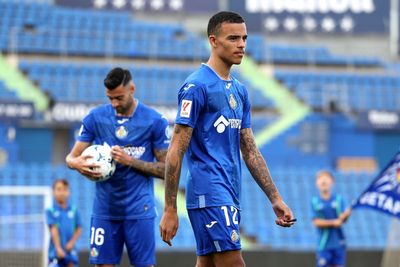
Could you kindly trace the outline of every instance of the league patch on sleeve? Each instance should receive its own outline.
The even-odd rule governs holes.
[[[186,99],[182,100],[181,106],[180,117],[189,118],[190,118],[190,117],[192,102],[191,100],[184,100]]]

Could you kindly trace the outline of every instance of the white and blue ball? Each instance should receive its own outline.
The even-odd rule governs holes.
[[[92,156],[86,160],[89,163],[94,163],[100,166],[96,168],[93,169],[96,171],[101,173],[101,177],[95,181],[99,182],[107,180],[112,177],[115,171],[116,167],[115,161],[113,159],[111,155],[111,150],[109,146],[101,145],[94,145],[87,147],[82,153],[83,156]]]

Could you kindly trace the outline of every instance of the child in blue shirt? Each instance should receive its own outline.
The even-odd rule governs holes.
[[[52,207],[48,208],[46,211],[47,223],[49,226],[51,238],[49,249],[49,267],[73,267],[78,265],[78,255],[75,246],[76,242],[81,234],[81,225],[80,216],[75,206],[71,204],[68,200],[70,193],[69,184],[67,180],[63,179],[56,179],[53,184],[53,195],[54,199]]]
[[[334,184],[334,179],[330,172],[324,170],[317,173],[316,181],[316,185],[319,191],[319,195],[312,198],[313,222],[318,231],[318,240],[316,258],[316,266],[321,267],[344,267],[346,250],[345,243],[345,237],[341,225],[347,220],[351,213],[351,209],[345,209],[345,203],[341,195],[332,193],[332,188]]]

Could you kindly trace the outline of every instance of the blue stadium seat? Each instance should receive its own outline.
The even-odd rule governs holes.
[[[284,84],[300,98],[312,107],[316,109],[328,108],[329,104],[328,100],[332,100],[336,101],[339,108],[350,109],[356,111],[364,111],[372,109],[395,111],[398,110],[398,99],[400,99],[400,87],[398,85],[399,78],[389,75],[378,75],[368,74],[364,75],[348,73],[337,73],[289,71],[276,70],[275,74],[275,78]]]
[[[26,73],[30,79],[37,82],[43,91],[48,91],[54,96],[56,100],[69,101],[81,101],[99,103],[107,101],[104,92],[102,81],[107,72],[111,69],[111,65],[86,64],[82,65],[73,63],[35,62],[20,61],[20,69]],[[152,105],[177,105],[177,94],[179,89],[188,75],[196,69],[170,66],[161,67],[156,65],[143,66],[133,65],[125,67],[131,70],[137,88],[135,95],[145,103]],[[274,103],[259,92],[261,91],[250,86],[247,87],[253,107],[270,108],[274,108]],[[241,81],[240,73],[235,72],[234,75]]]
[[[97,11],[60,7],[46,3],[39,3],[21,2],[17,4],[10,2],[2,1],[1,6],[4,10],[0,19],[0,24],[8,27],[2,27],[2,33],[5,37],[0,39],[0,47],[3,52],[9,49],[14,49],[19,52],[28,53],[81,55],[92,56],[103,56],[111,54],[115,56],[136,57],[149,57],[183,59],[206,59],[208,52],[204,43],[203,39],[191,33],[178,24],[167,25],[155,23],[142,22],[134,20],[129,12]],[[8,36],[11,32],[12,27],[18,36],[15,48],[8,47]],[[149,49],[149,45],[159,45],[157,50]],[[28,25],[33,31],[25,31]]]

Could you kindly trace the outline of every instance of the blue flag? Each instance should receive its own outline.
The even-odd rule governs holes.
[[[374,209],[388,214],[396,217],[400,218],[400,152],[398,152],[389,163],[379,174],[368,188],[353,204],[353,208],[362,207],[366,207]]]

